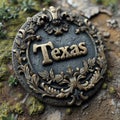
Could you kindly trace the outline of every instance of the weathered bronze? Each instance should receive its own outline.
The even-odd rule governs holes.
[[[107,68],[107,64],[104,52],[104,46],[102,42],[103,38],[101,34],[92,23],[82,16],[75,16],[68,12],[64,12],[58,8],[50,7],[49,10],[45,9],[37,14],[31,18],[28,18],[26,23],[23,25],[16,36],[13,47],[13,65],[16,75],[18,79],[22,85],[26,90],[40,99],[42,101],[54,105],[62,106],[79,105],[95,94],[100,87],[104,80],[104,75]]]

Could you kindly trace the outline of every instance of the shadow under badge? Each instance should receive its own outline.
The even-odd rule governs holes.
[[[107,69],[107,65],[106,58],[104,52],[104,46],[102,42],[103,38],[101,34],[94,25],[83,16],[77,16],[73,15],[69,12],[65,12],[58,8],[52,6],[48,9],[45,9],[32,17],[27,19],[25,23],[20,29],[16,36],[13,47],[13,67],[16,75],[22,86],[30,93],[37,97],[41,101],[50,104],[58,106],[62,106],[81,105],[81,103],[85,101],[95,94],[100,87],[104,81],[104,75]]]

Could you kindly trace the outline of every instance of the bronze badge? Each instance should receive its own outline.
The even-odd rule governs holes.
[[[13,49],[13,65],[16,75],[18,79],[22,85],[26,90],[40,99],[41,101],[55,105],[64,106],[75,105],[79,105],[86,100],[95,94],[100,87],[103,82],[103,78],[107,67],[106,60],[104,52],[104,46],[102,43],[102,36],[95,26],[91,24],[91,22],[86,19],[82,16],[75,16],[67,12],[64,12],[58,8],[50,7],[49,10],[45,9],[37,14],[31,18],[28,18],[26,23],[22,26],[17,35],[14,42]]]

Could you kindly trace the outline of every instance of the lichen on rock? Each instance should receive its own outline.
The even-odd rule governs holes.
[[[5,117],[6,117],[10,111],[9,104],[10,103],[5,103],[5,102],[1,104],[0,107],[0,120],[2,120],[3,115]]]
[[[35,98],[33,97],[29,97],[26,102],[26,104],[28,111],[29,115],[37,114],[38,113],[43,113],[45,108],[43,104]]]
[[[11,111],[12,111],[17,114],[22,114],[24,112],[23,107],[23,105],[19,102],[15,104],[16,105],[11,106]]]
[[[4,64],[3,63],[0,67],[0,81],[6,80],[5,79],[8,74],[6,73],[8,73],[7,66]]]

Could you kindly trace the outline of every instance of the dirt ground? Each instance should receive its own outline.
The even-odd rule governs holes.
[[[100,12],[94,16],[93,15],[90,19],[98,28],[103,34],[106,33],[106,32],[110,34],[110,35],[105,38],[104,42],[106,47],[106,51],[108,64],[108,74],[106,78],[105,77],[105,82],[107,85],[106,89],[101,88],[98,92],[92,99],[88,101],[83,105],[79,107],[65,108],[67,107],[58,107],[47,105],[45,103],[45,112],[41,114],[29,115],[28,112],[27,108],[23,105],[24,111],[23,113],[17,116],[19,120],[120,120],[120,9],[118,9],[118,14],[117,14],[110,16],[109,14]],[[3,101],[9,102],[9,104],[14,105],[14,103],[22,101],[25,97],[27,93],[26,93],[24,89],[19,85],[16,87],[9,87],[7,82],[5,80],[4,82],[4,86],[0,92],[1,96],[0,97],[0,103],[1,105]],[[86,0],[86,4],[80,10],[80,4],[79,0],[74,0],[79,4],[70,5],[70,3],[66,0],[60,0],[62,1],[53,2],[55,6],[60,6],[64,9],[67,10],[71,10],[71,12],[76,13],[79,15],[80,11],[88,7],[89,3],[88,2],[87,4],[88,0]],[[118,22],[118,27],[112,28],[106,24],[108,19],[116,19]],[[12,74],[12,68],[11,61],[8,65],[9,70]],[[69,116],[66,111],[67,109],[71,109],[72,112]],[[21,96],[18,100],[18,94],[22,94],[22,98]],[[92,6],[97,6],[95,5],[89,4]],[[115,91],[115,93],[112,92]]]

